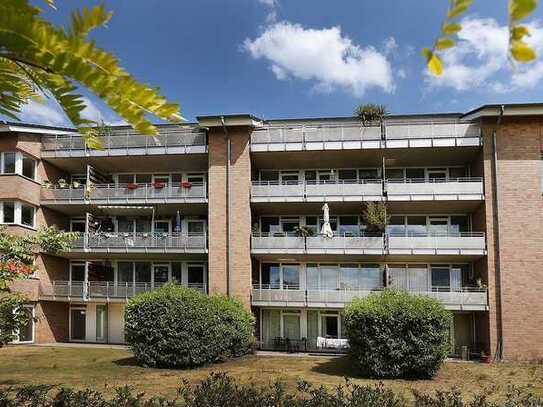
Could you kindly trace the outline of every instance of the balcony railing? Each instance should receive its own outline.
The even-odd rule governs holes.
[[[102,150],[92,149],[87,147],[82,136],[76,133],[65,135],[47,135],[42,137],[42,155],[47,157],[78,156],[94,155],[99,156],[135,154],[196,153],[206,152],[206,132],[198,129],[173,127],[159,127],[160,134],[156,136],[150,136],[142,135],[129,128],[113,129],[106,135],[100,137],[103,145]]]
[[[257,254],[410,254],[433,255],[442,254],[465,255],[484,255],[486,251],[486,241],[484,232],[463,232],[459,233],[451,232],[444,233],[396,234],[374,235],[361,233],[357,234],[345,233],[341,235],[335,235],[331,238],[320,235],[302,237],[293,232],[282,232],[278,233],[253,233],[252,240],[252,253]]]
[[[371,293],[380,291],[384,288],[362,290],[348,289],[326,290],[328,289],[314,290],[301,290],[297,287],[284,287],[281,289],[273,288],[269,285],[254,285],[251,294],[252,305],[257,306],[278,306],[311,307],[319,306],[333,308],[342,308],[345,304],[350,303],[353,299],[365,297]],[[488,305],[488,298],[486,288],[467,287],[456,289],[452,289],[440,287],[433,287],[425,291],[409,291],[414,294],[429,296],[439,301],[446,307],[450,309],[462,309],[469,310],[486,309]]]
[[[382,180],[335,180],[333,181],[264,181],[253,181],[251,200],[255,202],[294,201],[349,201],[372,200],[382,200]]]
[[[42,285],[40,288],[40,296],[44,298],[63,299],[92,300],[127,299],[144,292],[150,291],[163,285],[165,283],[153,283],[149,282],[143,283],[136,283],[128,282],[124,283],[109,281],[94,281],[84,282],[54,281],[49,285]],[[190,288],[193,288],[205,293],[207,288],[205,284],[188,283],[183,285]]]
[[[41,199],[44,201],[49,201],[61,203],[75,203],[80,204],[86,202],[107,203],[140,202],[162,202],[167,201],[180,202],[205,202],[207,198],[207,190],[206,183],[198,182],[192,182],[190,188],[179,184],[171,183],[162,185],[150,184],[93,184],[89,190],[83,186],[78,188],[69,187],[63,188],[58,187],[52,188],[42,188]]]
[[[384,248],[384,241],[383,236],[379,235],[363,234],[355,235],[346,233],[340,236],[336,236],[329,238],[319,235],[304,237],[299,236],[295,233],[287,232],[279,233],[253,233],[252,240],[252,252],[256,254],[277,253],[306,254],[383,254]]]
[[[206,243],[207,239],[206,234],[200,233],[140,233],[102,232],[100,233],[91,233],[81,234],[79,238],[73,243],[71,251],[89,250],[101,252],[195,252],[201,253],[206,251],[207,245]]]
[[[431,121],[425,120],[413,121],[387,120],[382,127],[376,123],[366,126],[360,124],[352,123],[329,125],[287,126],[283,125],[271,126],[254,130],[251,136],[251,150],[256,152],[263,151],[285,151],[308,150],[337,149],[388,148],[447,146],[480,145],[480,129],[477,124],[453,120],[449,121]]]
[[[463,200],[484,199],[483,179],[479,177],[463,178],[433,179],[415,178],[417,179],[386,179],[387,200]]]
[[[395,233],[387,234],[387,248],[389,254],[441,254],[464,255],[484,255],[486,252],[486,241],[484,232],[440,232],[438,233],[419,233],[397,234]]]

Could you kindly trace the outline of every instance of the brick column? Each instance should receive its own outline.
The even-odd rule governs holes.
[[[250,204],[251,170],[249,144],[250,128],[243,126],[232,126],[227,128],[228,135],[231,145],[229,174],[230,188],[227,192],[227,166],[228,162],[227,151],[227,142],[223,127],[212,127],[208,133],[209,144],[208,151],[209,162],[208,164],[209,190],[208,217],[209,229],[209,293],[217,293],[228,294],[239,299],[249,308],[250,300],[251,269],[250,246],[251,219]],[[230,202],[230,211],[228,211],[228,195]],[[228,236],[230,241],[230,251],[228,251]],[[230,276],[228,276],[228,262],[229,266]]]

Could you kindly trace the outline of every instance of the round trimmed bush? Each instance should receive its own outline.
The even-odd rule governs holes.
[[[376,378],[430,378],[436,374],[450,350],[449,331],[452,315],[437,300],[421,295],[412,295],[405,291],[393,290],[386,290],[380,293],[372,293],[367,298],[356,299],[346,307],[345,313],[346,335],[349,341],[351,355],[365,374]]]
[[[248,353],[251,349],[254,342],[254,317],[240,302],[234,299],[218,295],[208,296],[196,290],[169,283],[155,290],[137,295],[129,301],[125,311],[125,333],[126,341],[139,363],[149,367],[167,367],[178,368],[193,367],[221,361]]]

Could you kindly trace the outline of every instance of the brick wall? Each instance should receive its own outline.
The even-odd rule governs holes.
[[[495,120],[484,122],[484,159],[487,232],[489,245],[488,266],[489,275],[494,277],[489,279],[490,301],[490,318],[489,323],[491,342],[495,343],[499,320],[498,294],[501,292],[502,302],[503,336],[503,354],[505,359],[521,359],[526,360],[543,359],[543,303],[542,299],[543,285],[543,202],[542,198],[540,157],[542,149],[541,132],[541,120],[532,118],[505,118],[497,132],[498,182],[498,204],[501,282],[501,291],[497,286],[497,277],[494,266],[497,224],[496,210],[493,203],[494,191],[491,184],[492,164],[492,130]]]
[[[47,343],[68,341],[69,337],[69,303],[59,302],[40,301],[36,306],[35,313],[37,319],[36,324],[36,334],[35,343]]]
[[[250,207],[251,170],[249,144],[249,130],[245,127],[230,127],[228,131],[231,142],[230,185],[230,279],[228,283],[227,262],[227,181],[226,177],[227,155],[227,142],[222,128],[210,129],[209,134],[209,205],[208,209],[209,229],[209,285],[210,293],[227,293],[230,284],[230,295],[240,299],[248,308],[249,302],[251,278],[250,239],[251,224]]]

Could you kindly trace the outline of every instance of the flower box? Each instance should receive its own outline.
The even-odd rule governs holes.
[[[157,189],[161,189],[165,187],[165,183],[159,182],[154,182],[153,185],[154,188]]]
[[[132,190],[134,190],[138,188],[138,184],[134,183],[128,183],[127,185],[127,189]]]
[[[188,181],[182,181],[180,184],[181,187],[184,188],[190,189],[192,187],[192,183]]]

